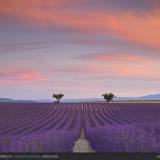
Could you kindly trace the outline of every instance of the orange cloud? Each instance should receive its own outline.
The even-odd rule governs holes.
[[[108,35],[113,35],[130,41],[131,42],[136,43],[147,46],[156,48],[160,48],[159,42],[160,40],[160,29],[159,31],[160,25],[160,12],[158,11],[154,11],[156,12],[152,12],[145,15],[140,15],[136,13],[132,12],[123,12],[118,14],[104,13],[89,13],[88,15],[79,17],[66,18],[63,23],[66,25],[84,30],[85,31],[89,31],[97,33],[97,32]]]
[[[132,66],[134,67],[128,66],[117,66],[113,67],[114,72],[116,75],[125,76],[144,78],[160,78],[159,73],[158,71],[155,71],[151,69],[140,67],[136,67]]]
[[[75,66],[67,68],[62,72],[70,72],[73,74],[90,75],[106,77],[121,78],[129,78],[150,79],[160,79],[160,71],[155,69],[154,66],[150,66],[150,65],[147,66],[139,65],[121,64],[117,63],[111,64],[107,63],[95,62],[90,62],[86,64],[84,64],[81,66]]]
[[[67,9],[67,6],[74,3],[75,9],[81,1],[65,0],[48,0],[47,2],[42,0],[32,0],[28,1],[24,0],[0,0],[0,16],[8,16],[13,17],[19,20],[23,23],[31,24],[37,27],[52,27],[58,25],[76,29],[93,33],[99,33],[107,35],[113,35],[119,38],[125,39],[131,42],[136,43],[147,46],[156,48],[160,48],[159,42],[160,40],[160,11],[156,10],[150,11],[147,13],[140,14],[133,11],[122,11],[119,13],[104,12],[98,11],[90,11],[83,13],[84,12],[79,13],[76,9],[74,10]]]
[[[90,73],[94,73],[94,74],[110,76],[117,77],[122,77],[126,78],[128,77],[144,79],[147,78],[156,78],[154,79],[160,78],[160,72],[158,71],[156,71],[148,67],[148,68],[125,65],[115,64],[116,65],[109,66],[101,65],[97,66],[93,65],[88,66],[84,71]]]
[[[129,54],[125,53],[127,54],[121,53],[116,54],[106,53],[107,54],[103,53],[105,54],[98,53],[100,54],[96,53],[98,54],[91,54],[82,56],[82,58],[92,60],[94,60],[98,62],[101,61],[112,62],[116,61],[117,62],[126,62],[141,63],[148,63],[155,62],[156,59],[151,58],[153,59],[149,58],[151,57],[144,56],[133,54]]]

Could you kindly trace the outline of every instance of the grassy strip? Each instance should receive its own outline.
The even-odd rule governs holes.
[[[160,100],[128,100],[124,101],[114,101],[108,103],[111,103],[160,103]],[[108,102],[102,101],[100,102],[96,102],[99,103],[106,103]]]

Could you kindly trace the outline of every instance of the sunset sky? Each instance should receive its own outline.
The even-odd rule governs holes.
[[[0,97],[14,98],[19,99],[40,99],[51,98],[52,93],[64,93],[66,98],[81,98],[100,97],[103,92],[112,92],[119,96],[137,96],[160,93],[160,0],[0,0]]]

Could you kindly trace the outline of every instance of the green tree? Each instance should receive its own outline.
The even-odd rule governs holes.
[[[56,99],[59,104],[60,100],[60,98],[61,100],[64,95],[62,94],[55,94],[51,95],[54,96],[52,97]]]
[[[108,102],[112,101],[115,96],[113,93],[106,93],[102,95],[107,102]]]

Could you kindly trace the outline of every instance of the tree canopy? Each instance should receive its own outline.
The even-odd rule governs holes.
[[[112,101],[115,96],[113,93],[106,93],[102,95],[107,102],[108,102]]]
[[[59,104],[60,100],[60,98],[61,100],[64,95],[62,94],[55,94],[51,95],[54,96],[52,97],[56,99]]]

